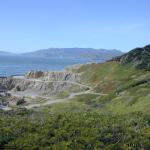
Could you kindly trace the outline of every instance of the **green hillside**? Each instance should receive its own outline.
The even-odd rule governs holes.
[[[141,58],[140,62],[148,63],[150,59],[145,60],[145,58],[138,56],[142,54],[134,55],[134,62],[120,61],[130,56],[131,52],[123,56],[102,64],[88,64],[73,70],[82,74],[82,83],[92,86],[96,93],[101,93],[104,95],[85,94],[77,96],[69,101],[55,104],[46,107],[30,110],[22,109],[18,109],[7,112],[1,111],[0,126],[0,149],[28,149],[43,150],[41,149],[50,150],[90,150],[150,150],[150,73],[148,70],[149,65],[145,65],[144,69],[139,67],[135,66],[140,59],[135,59],[135,57]],[[132,51],[132,54],[137,52],[137,49]],[[145,53],[143,49],[142,56]],[[146,51],[147,54],[150,51]]]
[[[122,113],[126,113],[139,111],[145,113],[150,113],[150,92],[149,94],[150,88],[150,72],[148,71],[140,70],[135,68],[131,65],[127,64],[128,65],[123,65],[117,62],[106,62],[108,63],[100,64],[92,64],[83,66],[83,67],[78,70],[79,72],[83,70],[84,70],[84,72],[82,76],[84,82],[90,84],[88,85],[92,85],[96,92],[103,93],[109,95],[103,96],[98,97],[92,102],[98,105],[100,104],[100,110],[97,107],[98,111],[101,111],[122,114]],[[85,101],[86,103],[86,98]]]

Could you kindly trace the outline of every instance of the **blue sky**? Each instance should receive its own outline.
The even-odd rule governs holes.
[[[36,50],[45,48],[58,47],[90,47],[94,48],[119,49],[123,51],[127,51],[135,47],[142,46],[150,43],[150,0],[0,0],[0,50],[20,53],[23,52]]]

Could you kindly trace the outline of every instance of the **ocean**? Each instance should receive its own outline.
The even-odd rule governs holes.
[[[18,56],[0,56],[0,76],[5,76],[18,75],[22,75],[31,70],[38,70],[47,71],[52,70],[50,71],[62,70],[66,67],[71,65],[80,64],[91,62],[97,62],[97,60],[86,59],[64,58],[40,58],[36,57]]]

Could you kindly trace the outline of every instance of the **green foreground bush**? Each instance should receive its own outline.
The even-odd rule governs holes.
[[[119,150],[150,149],[150,119],[149,115],[145,115],[139,112],[126,115],[107,115],[99,113],[94,112],[72,113],[71,112],[60,114],[54,114],[47,112],[39,112],[23,110],[16,111],[6,112],[1,111],[0,126],[0,149],[13,149],[17,150],[28,149],[43,150],[47,149],[82,150],[87,150],[100,149],[104,150],[110,149]]]

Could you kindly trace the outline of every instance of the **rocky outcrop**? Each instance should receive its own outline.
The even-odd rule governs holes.
[[[45,75],[45,73],[41,71],[30,71],[25,74],[26,78],[43,78]]]
[[[80,75],[69,71],[59,72],[51,72],[33,71],[29,71],[24,78],[14,77],[4,78],[0,79],[0,89],[4,89],[9,92],[13,95],[17,94],[16,93],[22,96],[27,95],[42,96],[40,95],[49,96],[56,95],[57,93],[65,91],[70,92],[78,92],[86,90],[87,87],[85,87],[81,85],[76,82],[77,81],[80,79]]]
[[[35,71],[31,71],[27,73],[26,73],[25,77],[28,79],[32,79],[31,78],[35,79],[39,78],[44,80],[57,81],[76,81],[78,80],[80,75],[76,73],[72,73],[71,71],[64,71],[60,72],[62,71],[59,72],[55,71],[51,72],[47,71],[49,72]]]
[[[131,64],[135,67],[140,69],[149,70],[150,70],[150,45],[148,45],[142,48],[138,48],[134,49],[127,53],[119,57],[114,58],[113,61],[118,61],[122,64]]]

